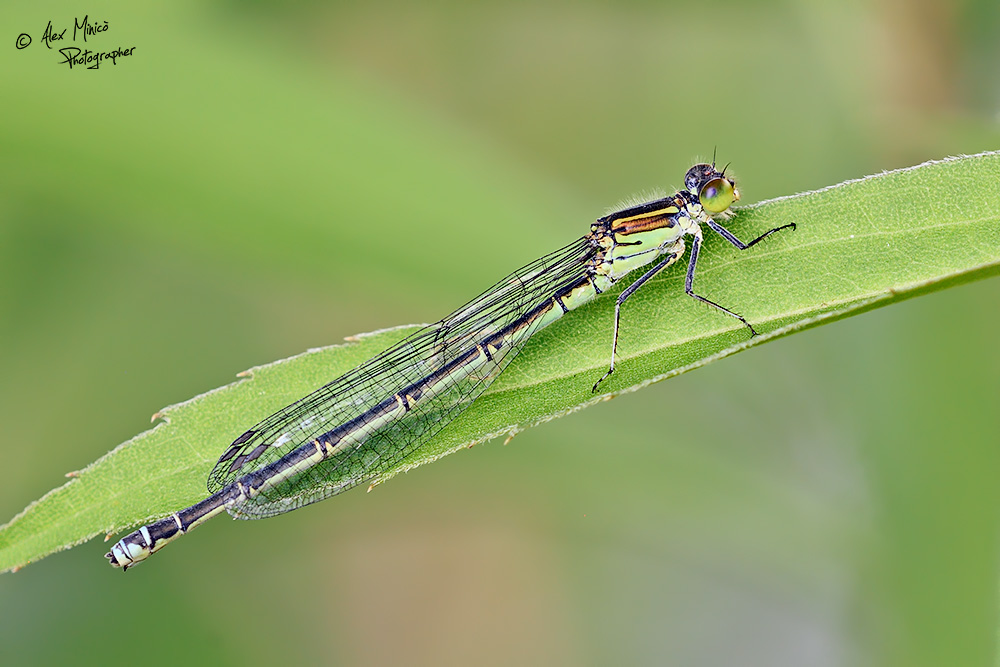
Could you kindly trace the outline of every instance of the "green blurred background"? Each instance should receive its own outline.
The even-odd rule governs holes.
[[[0,522],[136,432],[158,408],[232,381],[238,371],[374,328],[437,319],[517,266],[577,236],[612,203],[637,192],[676,187],[692,160],[712,155],[732,164],[748,203],[935,158],[1000,148],[1000,6],[993,0],[720,2],[710,3],[249,3],[34,3],[0,10]],[[507,446],[491,443],[395,479],[370,494],[357,492],[266,522],[217,521],[126,576],[107,567],[99,539],[0,578],[0,663],[78,664],[141,660],[145,664],[330,664],[992,665],[997,632],[1000,351],[996,343],[1000,281],[993,278],[807,332],[523,433]],[[110,26],[92,45],[137,47],[133,56],[95,71],[68,68],[40,41],[46,22],[62,28],[84,13]],[[23,51],[13,45],[22,31],[35,40]]]

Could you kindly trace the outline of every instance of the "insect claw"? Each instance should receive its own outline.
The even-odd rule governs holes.
[[[597,393],[598,388],[601,383],[606,379],[614,373],[614,367],[611,367],[593,386],[592,393]]]

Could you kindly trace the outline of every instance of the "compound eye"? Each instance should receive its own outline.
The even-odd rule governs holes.
[[[711,165],[705,164],[697,164],[689,169],[685,176],[685,186],[689,191],[694,192],[696,191],[698,184],[707,174],[711,174],[714,170]]]
[[[703,208],[710,213],[721,213],[730,207],[735,199],[733,183],[724,177],[720,177],[711,180],[702,187],[699,193],[699,200]]]

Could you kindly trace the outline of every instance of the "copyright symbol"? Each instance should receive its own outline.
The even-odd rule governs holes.
[[[31,41],[31,37],[25,33],[21,33],[16,40],[16,47],[18,50],[23,49],[30,45]]]

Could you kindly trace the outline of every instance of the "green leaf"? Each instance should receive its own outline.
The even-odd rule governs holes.
[[[572,313],[537,335],[487,393],[439,435],[376,483],[460,449],[573,411],[785,335],[917,295],[996,274],[1000,265],[1000,153],[995,152],[923,164],[741,209],[727,226],[745,240],[769,228],[795,222],[799,229],[783,232],[742,253],[710,234],[695,283],[695,290],[743,314],[764,334],[751,340],[742,325],[684,296],[681,267],[653,281],[631,297],[623,311],[618,370],[601,388],[613,393],[595,397],[590,390],[608,362],[614,299],[606,296]],[[0,530],[0,570],[15,568],[98,535],[125,530],[194,503],[205,496],[205,479],[220,452],[249,425],[316,388],[408,334],[409,327],[359,337],[349,344],[321,349],[253,369],[248,378],[162,410],[163,422],[119,446],[26,509]]]

